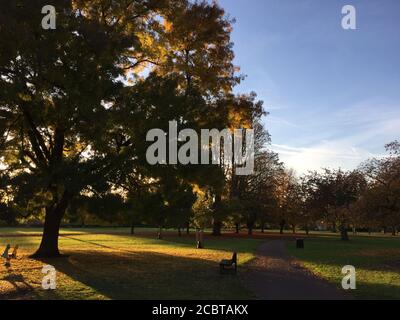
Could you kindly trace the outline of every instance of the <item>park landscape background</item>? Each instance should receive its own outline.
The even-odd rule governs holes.
[[[18,259],[12,261],[12,269],[0,268],[0,298],[9,299],[248,299],[263,298],[247,286],[246,274],[269,271],[256,269],[254,263],[260,256],[258,249],[264,242],[281,241],[294,262],[340,291],[343,265],[355,265],[357,272],[358,290],[343,293],[344,298],[398,299],[400,290],[400,144],[395,136],[386,146],[386,154],[366,160],[353,170],[322,168],[300,175],[280,161],[278,154],[270,149],[272,140],[264,121],[269,111],[254,93],[240,94],[236,88],[245,79],[235,64],[231,35],[233,22],[217,3],[180,0],[94,1],[53,0],[57,13],[57,29],[45,30],[41,27],[43,0],[17,2],[2,1],[0,13],[0,244],[4,247],[9,243],[20,246]],[[153,128],[167,129],[171,120],[179,121],[179,129],[218,129],[253,128],[255,132],[255,172],[248,176],[235,175],[236,165],[229,163],[221,151],[219,165],[149,165],[146,160],[146,133]],[[58,273],[58,288],[54,291],[41,290],[42,267],[45,263],[54,265]],[[239,272],[238,276],[218,274],[218,261],[231,257],[233,250],[239,253]],[[196,249],[195,230],[205,232],[204,249]],[[299,237],[306,238],[304,250],[296,250],[294,240]]]

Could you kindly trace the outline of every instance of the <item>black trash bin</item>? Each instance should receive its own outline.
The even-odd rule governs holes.
[[[304,249],[304,239],[296,239],[296,245],[297,249]]]

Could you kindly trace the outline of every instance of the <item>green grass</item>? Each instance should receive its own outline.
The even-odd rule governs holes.
[[[21,229],[15,230],[9,229],[5,232],[1,229],[0,246],[4,248],[7,243],[20,244],[20,259],[13,261],[12,271],[8,272],[2,264],[0,268],[0,298],[51,299],[228,299],[252,299],[252,294],[243,287],[239,276],[219,274],[218,263],[220,259],[230,258],[233,250],[239,252],[239,267],[243,265],[254,257],[254,253],[261,240],[244,239],[216,238],[205,239],[206,250],[195,250],[194,238],[172,236],[176,233],[167,233],[164,240],[155,240],[153,230],[147,230],[148,237],[129,236],[128,229],[91,229],[63,230],[60,239],[60,249],[69,257],[39,261],[27,258],[39,245],[40,237],[36,235],[40,230]],[[49,292],[41,289],[41,280],[43,276],[41,269],[44,264],[53,265],[57,271],[57,290]]]
[[[292,243],[288,243],[288,247],[289,253],[298,259],[303,262],[304,266],[323,278],[340,287],[343,276],[341,273],[342,268],[347,265],[351,265],[356,268],[357,276],[357,289],[351,292],[355,298],[366,299],[400,299],[400,239],[387,237],[370,237],[362,236],[352,237],[351,241],[347,242],[340,241],[337,237],[325,237],[306,239],[305,250],[297,250]]]
[[[39,246],[41,229],[19,228],[0,228],[0,250],[8,243],[20,245],[20,259],[12,261],[12,270],[8,271],[0,263],[0,299],[14,298],[37,299],[218,299],[249,299],[254,298],[253,294],[244,288],[240,277],[247,272],[247,264],[254,256],[256,249],[265,239],[249,239],[245,237],[206,237],[204,250],[195,250],[194,235],[178,237],[176,230],[164,231],[164,240],[155,240],[157,229],[137,229],[137,236],[129,235],[130,228],[105,228],[61,229],[60,248],[67,258],[38,261],[28,258]],[[349,242],[341,242],[337,236],[321,231],[306,239],[306,249],[296,251],[292,241],[288,242],[289,253],[304,263],[305,267],[339,287],[342,279],[341,268],[346,265],[354,265],[357,270],[357,289],[351,293],[355,298],[370,299],[400,299],[400,239],[387,236],[356,236]],[[227,275],[220,275],[218,271],[218,262],[222,259],[230,258],[233,250],[239,252],[239,276]],[[46,264],[54,265],[57,270],[57,290],[49,292],[41,289],[42,267]],[[275,239],[280,236],[272,233],[271,238]]]

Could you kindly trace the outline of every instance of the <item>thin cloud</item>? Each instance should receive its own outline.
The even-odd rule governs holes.
[[[277,124],[279,125],[286,126],[294,128],[300,128],[300,126],[296,124],[286,120],[280,117],[273,116],[269,115],[266,119],[267,126],[268,124],[269,123]]]
[[[346,108],[336,109],[332,112],[323,114],[322,112],[315,113],[300,124],[277,117],[270,117],[270,123],[286,132],[284,139],[280,136],[278,140],[286,142],[273,144],[273,149],[279,154],[281,159],[289,167],[300,173],[328,167],[333,168],[354,169],[362,162],[372,157],[380,157],[384,155],[384,144],[400,138],[400,109],[399,104],[380,101],[376,99],[358,103]],[[277,141],[274,136],[272,131],[273,141]]]
[[[272,144],[272,147],[275,152],[279,153],[281,160],[284,161],[288,168],[293,168],[297,173],[301,174],[316,170],[318,171],[324,168],[334,168],[351,169],[355,168],[364,160],[377,155],[371,153],[365,149],[348,146],[343,146],[339,141],[324,141],[319,144],[311,147],[302,148],[292,147],[294,146]]]

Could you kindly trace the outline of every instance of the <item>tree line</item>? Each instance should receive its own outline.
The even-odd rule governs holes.
[[[296,177],[292,172],[286,172],[280,185],[278,213],[282,233],[284,225],[289,225],[295,233],[297,227],[301,227],[308,233],[310,229],[321,227],[340,233],[342,240],[349,240],[348,230],[352,230],[354,234],[359,230],[367,232],[390,232],[394,237],[400,230],[400,143],[396,141],[386,145],[387,155],[377,158],[370,159],[359,165],[357,169],[349,171],[326,169],[316,172],[310,172],[300,177]]]

